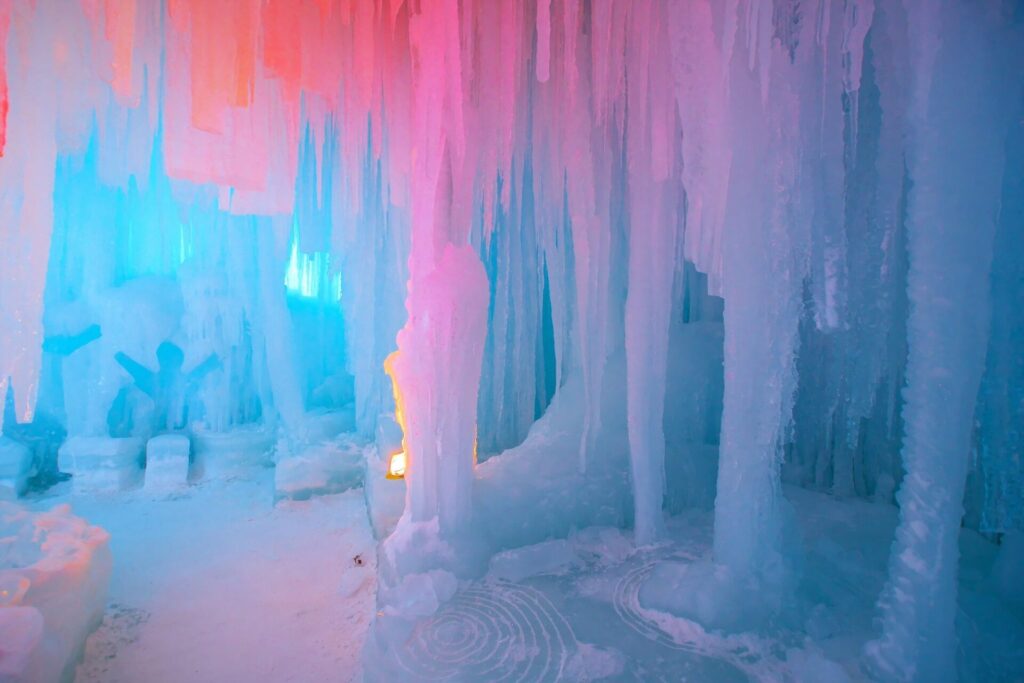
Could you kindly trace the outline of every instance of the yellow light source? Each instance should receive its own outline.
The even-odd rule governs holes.
[[[407,464],[407,454],[403,451],[399,451],[392,454],[389,458],[386,479],[403,479],[405,475]]]

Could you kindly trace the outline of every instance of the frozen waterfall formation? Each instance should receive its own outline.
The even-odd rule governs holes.
[[[258,424],[276,430],[278,450],[309,436],[315,411],[355,400],[355,429],[373,439],[395,410],[408,460],[406,511],[381,549],[380,617],[368,652],[382,656],[498,552],[597,524],[632,525],[638,546],[665,539],[665,514],[714,504],[713,555],[700,564],[656,566],[637,592],[646,605],[727,629],[784,601],[800,555],[782,482],[900,505],[875,638],[864,647],[861,670],[880,680],[941,681],[954,677],[957,545],[961,524],[995,536],[1024,528],[1024,124],[1024,7],[1003,0],[0,0],[0,395],[14,395],[5,430],[13,435],[49,418],[76,440],[149,437],[153,408],[114,357],[156,368],[156,349],[170,339],[188,369],[217,358],[182,398],[195,448]],[[43,339],[87,340],[59,353]],[[544,452],[527,463],[524,440]]]

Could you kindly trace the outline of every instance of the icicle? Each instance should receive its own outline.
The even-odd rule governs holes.
[[[858,96],[863,68],[865,39],[871,27],[874,13],[874,0],[850,0],[846,5],[844,16],[843,54],[844,72],[844,89],[850,99],[850,111],[848,119],[853,127],[848,137],[854,154],[857,146]]]
[[[259,256],[258,269],[259,311],[254,313],[258,316],[273,398],[273,406],[290,432],[297,435],[302,427],[304,408],[302,394],[298,384],[295,352],[285,299],[283,276],[292,233],[290,219],[278,218],[255,227]]]
[[[551,12],[550,4],[552,0],[539,0],[537,6],[536,28],[537,38],[536,76],[539,82],[544,83],[548,82],[550,71]]]
[[[1,0],[0,5],[0,158],[3,157],[6,144],[6,133],[9,108],[8,95],[7,52],[7,42],[11,19],[11,4],[14,0]]]
[[[671,3],[668,8],[673,77],[675,81],[676,98],[682,130],[683,184],[687,194],[687,209],[684,254],[709,280],[709,294],[720,294],[722,261],[721,238],[732,150],[727,141],[726,67],[716,46],[712,22],[712,8],[709,2]]]
[[[7,113],[7,145],[0,163],[0,186],[5,189],[0,207],[0,374],[0,395],[6,397],[9,383],[13,386],[16,414],[19,421],[32,421],[38,395],[43,333],[43,298],[53,221],[53,195],[57,148],[56,93],[58,61],[63,57],[58,50],[59,41],[68,21],[60,22],[55,15],[61,10],[50,0],[41,0],[33,6],[21,2],[13,8],[7,52],[14,57],[7,63],[10,107]]]

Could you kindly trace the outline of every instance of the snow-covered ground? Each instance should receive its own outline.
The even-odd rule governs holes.
[[[500,553],[491,560],[489,573],[480,580],[462,583],[452,599],[414,625],[407,639],[366,670],[371,681],[695,681],[710,683],[738,681],[848,683],[870,680],[861,669],[862,649],[874,633],[875,603],[883,584],[897,511],[893,505],[838,498],[790,487],[785,493],[797,514],[802,562],[800,577],[778,613],[753,630],[730,633],[708,630],[695,622],[645,607],[643,589],[659,566],[667,562],[691,565],[710,553],[712,520],[709,512],[685,512],[670,519],[665,542],[637,549],[629,532],[614,528],[589,527],[559,539]],[[1024,681],[1024,607],[1000,598],[991,572],[998,548],[970,530],[961,533],[960,608],[957,618],[959,681]]]
[[[666,562],[687,565],[707,556],[711,541],[711,516],[708,512],[687,511],[670,519],[665,542],[637,549],[630,532],[611,527],[588,527],[559,539],[497,553],[483,578],[460,583],[457,592],[432,615],[419,619],[401,643],[364,671],[369,681],[865,681],[860,665],[862,648],[874,632],[875,600],[884,582],[889,546],[898,513],[892,505],[841,499],[790,487],[785,491],[798,520],[802,561],[799,581],[779,613],[755,630],[723,634],[645,606],[644,587]],[[361,490],[274,504],[270,470],[256,482],[203,483],[175,496],[159,498],[140,490],[103,497],[77,497],[65,483],[28,503],[37,510],[68,502],[76,514],[109,531],[114,563],[108,608],[102,625],[90,637],[75,680],[81,683],[191,681],[346,681],[363,679],[363,647],[375,606],[376,551]],[[1018,681],[1024,674],[1024,607],[1001,598],[992,577],[997,547],[967,529],[961,535],[958,674],[961,681]]]
[[[255,482],[203,483],[173,497],[155,497],[140,490],[102,497],[72,496],[68,483],[51,490],[45,497],[28,501],[33,508],[46,509],[67,501],[77,515],[109,531],[114,563],[107,610],[102,624],[90,637],[75,680],[80,683],[283,681],[347,681],[360,679],[362,645],[373,611],[375,587],[375,545],[370,532],[361,489],[304,501],[274,501],[272,470]]]

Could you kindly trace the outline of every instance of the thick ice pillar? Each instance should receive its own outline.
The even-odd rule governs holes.
[[[477,402],[487,324],[488,281],[482,264],[472,247],[447,245],[444,249],[434,269],[410,285],[408,306],[410,319],[398,335],[398,351],[389,358],[387,367],[396,385],[396,400],[404,430],[403,446],[408,457],[407,486],[407,514],[413,522],[425,522],[437,517],[441,532],[456,531],[469,519],[473,470],[475,457]]]
[[[955,628],[959,529],[974,415],[988,336],[987,304],[995,222],[998,214],[1005,139],[1013,106],[1019,106],[1020,72],[1015,70],[1010,38],[998,28],[998,7],[956,1],[938,9],[932,2],[905,2],[912,75],[907,164],[912,184],[908,201],[909,301],[907,381],[905,395],[903,457],[906,474],[898,495],[901,516],[890,558],[890,575],[879,601],[882,635],[866,647],[866,664],[875,678],[885,681],[951,681],[957,679]]]
[[[661,531],[663,497],[665,481],[665,440],[663,426],[670,316],[672,309],[672,289],[675,249],[673,220],[666,208],[666,183],[658,183],[658,190],[652,193],[651,201],[634,202],[630,232],[629,289],[626,307],[627,414],[635,515],[635,541],[639,545],[653,542]]]
[[[398,350],[385,363],[395,387],[398,418],[404,430],[403,444],[407,457],[407,496],[405,520],[414,523],[437,520],[437,531],[450,538],[469,521],[475,449],[478,396],[487,324],[489,288],[487,275],[475,249],[467,243],[472,225],[473,192],[467,168],[467,134],[461,47],[459,5],[455,0],[436,0],[422,3],[419,12],[410,17],[409,37],[412,56],[412,151],[410,183],[411,241],[406,309],[409,317],[397,338]],[[412,554],[430,555],[430,548],[404,546]]]
[[[635,516],[635,540],[638,545],[654,542],[661,530],[665,477],[665,437],[663,428],[670,320],[673,306],[673,281],[678,253],[675,194],[682,184],[672,173],[678,153],[673,141],[678,139],[675,96],[668,69],[649,67],[670,61],[667,22],[663,6],[640,2],[631,7],[631,33],[647,40],[627,42],[628,103],[627,144],[630,219],[628,289],[625,311],[625,344],[627,371],[627,416]]]
[[[732,163],[723,239],[724,351],[724,394],[714,527],[714,559],[736,576],[768,571],[780,561],[781,528],[780,491],[781,436],[790,419],[795,385],[795,358],[807,235],[801,234],[797,199],[799,110],[787,56],[772,55],[780,73],[772,73],[772,88],[765,93],[766,74],[757,75],[748,69],[748,55],[738,48],[731,63]],[[762,27],[749,25],[745,49],[756,54],[758,41],[772,40]]]

